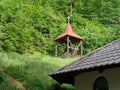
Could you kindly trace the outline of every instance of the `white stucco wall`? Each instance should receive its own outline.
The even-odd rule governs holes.
[[[97,72],[99,71],[94,71],[82,73],[76,76],[75,77],[75,90],[93,90],[94,83],[97,78],[102,76],[106,78],[107,82],[108,82],[109,90],[120,90],[120,68],[114,68],[110,69],[106,69],[101,73]]]

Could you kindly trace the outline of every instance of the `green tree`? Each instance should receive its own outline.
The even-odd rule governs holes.
[[[21,53],[25,53],[27,52],[32,53],[37,52],[47,54],[53,54],[54,50],[54,44],[55,46],[54,38],[59,35],[63,33],[65,29],[67,20],[66,17],[71,15],[71,4],[72,6],[72,13],[71,20],[70,22],[73,28],[74,32],[84,37],[85,38],[84,45],[85,50],[84,48],[85,53],[86,53],[103,45],[119,37],[119,30],[120,4],[119,6],[120,1],[118,0],[86,0],[70,0],[68,1],[60,0],[12,0],[1,0],[0,3],[0,25],[2,26],[1,31],[2,35],[0,36],[1,40],[0,42],[1,50],[8,52],[8,51],[12,51]],[[4,34],[5,32],[5,36],[4,38]],[[64,46],[63,48],[60,50],[63,50]],[[102,35],[105,34],[105,36]]]

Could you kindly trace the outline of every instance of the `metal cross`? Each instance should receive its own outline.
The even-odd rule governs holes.
[[[67,20],[68,18],[68,23],[70,21],[70,17],[68,15]]]

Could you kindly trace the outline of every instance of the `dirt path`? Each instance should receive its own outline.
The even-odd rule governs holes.
[[[18,80],[11,77],[10,75],[6,74],[4,71],[6,70],[4,68],[0,66],[0,71],[1,71],[5,73],[5,75],[6,75],[12,85],[16,86],[19,90],[27,90],[23,85],[23,83]]]

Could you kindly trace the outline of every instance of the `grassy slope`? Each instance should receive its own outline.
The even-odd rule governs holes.
[[[61,88],[65,88],[64,86],[66,85],[61,86],[55,81],[48,76],[49,73],[75,60],[75,58],[69,58],[65,59],[57,58],[49,56],[39,55],[41,54],[36,54],[32,55],[28,54],[21,55],[16,53],[0,53],[0,66],[4,67],[5,69],[5,71],[4,72],[9,75],[15,79],[16,79],[21,82],[26,89],[31,90],[54,90],[58,88],[58,87]],[[71,90],[74,88],[70,86],[65,86],[67,87]],[[64,89],[62,90],[66,90],[68,89]]]

